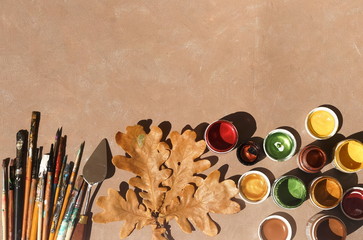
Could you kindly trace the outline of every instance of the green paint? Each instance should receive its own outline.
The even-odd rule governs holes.
[[[280,132],[276,132],[267,136],[265,140],[265,148],[268,154],[269,155],[275,159],[281,161],[285,160],[292,152],[295,146],[293,141],[290,136],[284,133]]]
[[[284,176],[276,181],[273,187],[273,198],[278,205],[284,208],[295,208],[299,206],[305,201],[307,192],[305,185],[300,179],[294,176]]]
[[[145,135],[144,134],[140,134],[139,136],[138,134],[137,140],[138,146],[141,147],[143,146],[145,138]]]

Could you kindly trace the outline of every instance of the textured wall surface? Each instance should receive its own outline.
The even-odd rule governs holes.
[[[112,1],[16,1],[2,0],[0,7],[0,158],[15,157],[15,134],[20,129],[29,129],[31,113],[35,109],[42,113],[38,143],[48,149],[58,127],[63,126],[63,131],[68,137],[67,152],[72,160],[80,143],[86,141],[83,163],[102,138],[108,138],[113,155],[124,154],[114,141],[115,133],[143,120],[179,131],[189,125],[202,131],[206,124],[232,114],[241,125],[241,141],[253,136],[264,138],[271,129],[288,125],[300,134],[302,147],[314,141],[304,129],[304,117],[313,108],[326,103],[335,106],[343,115],[343,123],[338,135],[326,144],[333,146],[339,140],[353,135],[363,142],[363,30],[363,0],[333,0],[321,1],[273,0],[147,1],[134,0]],[[257,229],[261,220],[272,213],[285,212],[294,219],[295,239],[305,239],[305,226],[308,219],[320,210],[314,207],[307,201],[298,209],[286,211],[276,206],[270,196],[264,203],[257,205],[244,204],[242,212],[234,215],[211,215],[221,228],[219,236],[208,238],[198,230],[189,235],[182,232],[174,221],[171,225],[172,238],[178,239],[258,239]],[[226,178],[233,178],[253,168],[240,165],[233,152],[218,156],[218,161],[210,170],[222,168]],[[92,225],[91,239],[118,239],[121,222]],[[268,169],[276,178],[297,168],[295,156],[285,163],[273,162],[266,158],[255,166]],[[114,175],[103,183],[97,196],[105,195],[108,187],[118,189],[121,182],[129,179],[133,175],[117,169]],[[363,173],[348,175],[337,173],[329,163],[323,170],[338,177],[350,186],[363,183]],[[362,223],[347,221],[349,233],[348,239],[357,240],[363,235]],[[132,233],[128,239],[151,239],[150,227]],[[99,208],[93,203],[93,212],[100,212]],[[208,152],[204,157],[216,155]],[[339,209],[331,213],[339,214]]]

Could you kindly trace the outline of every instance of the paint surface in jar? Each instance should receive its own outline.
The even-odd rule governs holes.
[[[323,153],[317,149],[313,149],[309,151],[306,156],[306,160],[307,164],[313,168],[318,168],[322,166],[325,163],[324,158],[325,160]]]
[[[308,122],[308,126],[311,133],[315,136],[319,138],[323,138],[327,137],[334,131],[335,127],[335,120],[333,116],[328,112],[323,110],[319,110],[315,112],[314,112],[309,115]]]
[[[339,152],[339,158],[341,165],[345,168],[349,170],[358,170],[362,168],[363,166],[363,145],[360,143],[356,141],[348,141],[348,142],[341,146]]]
[[[243,195],[248,199],[252,201],[258,201],[264,198],[268,191],[268,184],[264,178],[261,175],[253,173],[253,174],[246,175],[242,180],[240,186],[240,190]]]
[[[346,231],[345,227],[339,220],[332,218],[327,218],[322,221],[318,226],[316,230],[316,234],[317,240],[341,240],[345,239],[346,235]]]
[[[342,196],[342,189],[340,183],[336,180],[332,178],[326,177],[327,178],[322,178],[318,180],[313,184],[311,192],[312,192],[312,196],[313,200],[319,207],[326,208],[330,208],[336,206],[339,202]]]
[[[320,148],[316,146],[312,145],[308,145],[301,150],[298,157],[298,164],[300,169],[306,172],[311,173],[316,173],[320,171],[324,166],[326,162],[326,153]]]
[[[288,234],[288,230],[286,225],[282,220],[274,218],[272,218],[267,220],[263,223],[263,224],[261,228],[262,238],[265,240],[284,240],[287,238]]]
[[[240,154],[243,160],[247,162],[254,162],[257,158],[258,150],[254,145],[250,144],[246,144],[246,145],[242,147]]]
[[[232,123],[224,121],[218,121],[211,125],[207,132],[207,138],[206,140],[209,144],[212,149],[219,152],[223,152],[232,149],[237,142],[238,138],[238,134],[235,128]]]
[[[293,177],[287,177],[280,180],[277,183],[274,190],[274,193],[276,201],[282,206],[288,208],[296,207],[300,205],[305,201],[306,195],[306,189],[304,184],[300,179]]]
[[[293,150],[294,146],[294,142],[293,141],[287,134],[280,132],[276,132],[266,137],[265,145],[266,149],[266,150],[269,155],[275,159],[280,160],[280,159],[284,159],[290,155]]]
[[[342,201],[342,207],[345,213],[349,216],[355,219],[359,219],[363,218],[363,189],[354,189],[346,193]]]

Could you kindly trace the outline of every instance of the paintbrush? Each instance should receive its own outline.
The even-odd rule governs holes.
[[[17,132],[16,139],[16,159],[15,166],[16,164],[15,176],[15,180],[14,203],[14,239],[19,240],[22,235],[22,228],[23,206],[23,198],[24,194],[23,190],[24,182],[23,172],[26,159],[27,145],[28,134],[27,130],[21,130]]]
[[[52,197],[54,204],[57,200],[58,196],[57,188],[59,180],[59,179],[61,176],[61,171],[64,166],[62,160],[64,160],[64,158],[66,142],[67,137],[65,136],[63,137],[61,137],[60,140],[59,146],[58,153],[55,159],[56,159],[54,176],[53,187],[53,199]],[[58,189],[59,191],[59,188]]]
[[[43,147],[40,147],[37,152],[38,153],[37,160],[35,164],[33,164],[34,167],[32,171],[32,185],[34,181],[35,185],[36,184],[35,188],[34,203],[31,202],[30,199],[32,199],[32,190],[30,190],[29,204],[29,209],[31,208],[31,204],[33,205],[32,209],[33,210],[28,212],[28,222],[27,233],[26,235],[27,239],[31,239],[35,240],[37,236],[38,217],[38,213],[39,209],[37,201],[38,196],[39,174],[40,165],[42,160]]]
[[[74,229],[77,223],[78,217],[79,219],[80,210],[82,206],[83,200],[86,192],[87,186],[87,185],[88,184],[84,183],[78,195],[77,200],[74,207],[73,211],[70,218],[66,234],[65,240],[70,240],[72,236]]]
[[[8,239],[8,217],[7,219],[8,204],[7,199],[8,201],[8,166],[10,159],[8,158],[6,159],[4,159],[2,163],[3,177],[2,200],[2,216],[3,238],[4,240]]]
[[[62,180],[59,185],[61,185],[61,188],[59,193],[59,197],[57,202],[55,205],[55,209],[53,215],[50,231],[51,236],[53,234],[54,236],[58,222],[59,221],[63,220],[59,218],[63,203],[66,192],[67,187],[71,171],[73,166],[73,162],[68,163],[70,164],[66,164],[66,165],[62,179]]]
[[[39,149],[36,149],[33,154],[37,157],[34,157],[34,158],[32,166],[32,175],[30,191],[29,195],[28,214],[26,233],[26,239],[29,239],[32,225],[32,221],[33,215],[34,205],[36,194],[37,183],[38,167],[39,162],[38,161],[38,153]]]
[[[62,127],[60,128],[58,128],[55,136],[54,149],[53,159],[57,159],[59,148],[61,141],[62,131]]]
[[[54,162],[53,164],[54,159],[53,158],[54,154],[53,149],[53,145],[52,143],[49,155],[50,156],[48,161],[47,170],[47,179],[45,187],[44,203],[43,207],[44,207],[43,215],[42,232],[42,239],[48,239],[49,229],[50,211],[52,203],[51,199],[52,195],[52,188],[54,173],[54,168],[53,170]]]
[[[29,137],[29,141],[28,156],[26,164],[26,176],[25,180],[24,201],[23,218],[22,235],[22,239],[26,239],[27,220],[29,201],[30,190],[31,180],[32,170],[33,158],[33,154],[36,148],[37,144],[38,131],[39,127],[40,117],[40,112],[33,111],[32,114],[31,124]]]
[[[32,227],[30,236],[30,240],[42,239],[42,230],[43,210],[43,202],[45,183],[44,185],[45,179],[45,175],[47,172],[47,167],[49,159],[49,154],[44,154],[39,165],[38,178],[37,191],[34,208],[33,215]]]
[[[66,165],[67,160],[67,156],[66,154],[63,158],[61,171],[60,172],[59,181],[55,190],[54,198],[53,203],[53,209],[52,214],[53,212],[52,218],[54,214],[59,196],[59,193],[63,183],[63,177],[65,168],[67,164]]]
[[[61,225],[57,235],[57,240],[64,240],[66,236],[66,234],[71,217],[72,213],[74,209],[75,204],[81,188],[84,183],[83,176],[81,175],[79,176],[78,176],[71,195],[68,206],[66,212],[66,213],[61,223]]]
[[[9,165],[9,171],[8,190],[8,230],[9,228],[8,234],[8,238],[9,240],[13,240],[14,238],[14,191],[15,171],[15,159],[11,159]]]
[[[59,218],[61,220],[63,219],[68,203],[71,192],[73,189],[74,184],[79,167],[82,156],[85,143],[84,141],[80,146],[78,151],[77,154],[76,160],[74,165],[67,188],[66,193],[61,211]],[[49,240],[53,240],[56,235],[57,237],[61,222],[62,221],[59,221],[56,229],[55,234],[50,234]]]

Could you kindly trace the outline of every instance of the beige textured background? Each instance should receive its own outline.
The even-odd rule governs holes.
[[[114,142],[114,134],[142,120],[150,119],[149,123],[180,131],[187,125],[202,131],[206,124],[236,112],[235,116],[250,116],[253,122],[240,118],[242,139],[252,136],[264,137],[272,129],[282,126],[292,127],[300,134],[302,147],[314,141],[304,130],[304,118],[311,109],[323,104],[330,104],[338,108],[343,117],[343,123],[338,135],[326,144],[330,148],[339,140],[353,134],[362,141],[363,121],[362,103],[363,99],[363,0],[332,1],[263,0],[153,1],[125,0],[119,1],[15,1],[1,0],[0,8],[0,158],[15,157],[15,134],[20,129],[29,129],[31,110],[41,111],[42,116],[38,143],[48,149],[58,127],[63,126],[64,133],[68,135],[68,154],[73,161],[79,143],[86,141],[84,162],[102,138],[108,138],[113,155],[125,153]],[[170,229],[174,239],[257,239],[257,226],[263,218],[275,212],[286,212],[293,218],[297,227],[294,240],[305,239],[305,224],[310,217],[320,211],[307,201],[298,209],[285,211],[276,206],[271,198],[259,205],[245,205],[240,213],[233,215],[211,215],[221,228],[220,235],[210,238],[197,231],[185,235],[173,221]],[[235,179],[241,174],[253,168],[242,166],[237,160],[234,152],[218,156],[218,161],[211,169],[227,170],[225,177]],[[276,178],[296,168],[296,155],[286,163],[276,163],[266,158],[255,166],[268,169]],[[91,239],[118,239],[120,222],[105,224],[93,224]],[[97,196],[104,195],[109,187],[117,189],[122,181],[127,181],[131,174],[117,169],[112,178],[105,180]],[[347,175],[337,173],[329,163],[324,169],[350,186],[363,183],[363,173]],[[362,222],[346,221],[350,234],[348,239],[359,240],[363,235]],[[151,239],[150,229],[146,228],[131,234],[129,239]],[[101,211],[94,203],[93,212]],[[203,157],[216,156],[208,152]],[[340,215],[339,209],[332,213]]]

